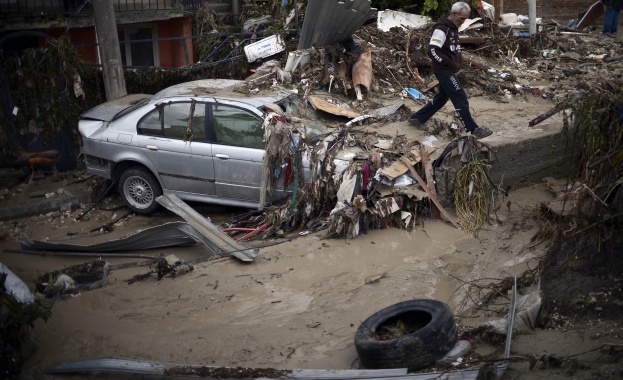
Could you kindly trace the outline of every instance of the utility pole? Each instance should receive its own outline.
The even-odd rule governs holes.
[[[503,14],[503,9],[502,11],[503,5],[503,0],[494,0],[494,16],[495,20],[493,20],[494,24],[498,24],[500,21],[501,14]]]
[[[113,4],[111,0],[93,0],[93,9],[100,57],[102,64],[103,75],[106,97],[108,101],[116,99],[127,95],[118,37]]]

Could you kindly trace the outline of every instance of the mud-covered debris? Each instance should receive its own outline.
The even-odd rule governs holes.
[[[102,260],[93,260],[85,263],[72,266],[66,268],[45,273],[40,276],[36,282],[36,287],[37,291],[43,294],[48,294],[51,289],[48,288],[50,284],[54,285],[61,276],[65,275],[72,279],[77,285],[85,284],[89,284],[102,279],[104,266],[105,266],[106,262]]]
[[[185,366],[174,366],[165,369],[163,374],[169,376],[176,375],[180,375],[217,378],[223,379],[266,378],[274,379],[283,378],[287,378],[293,372],[289,370],[280,370],[269,368],[253,368],[237,367],[233,368],[219,367],[207,367]]]
[[[190,263],[180,259],[176,256],[172,254],[165,257],[161,257],[157,260],[156,265],[156,272],[159,280],[166,277],[174,277],[190,272],[194,270],[194,266]]]

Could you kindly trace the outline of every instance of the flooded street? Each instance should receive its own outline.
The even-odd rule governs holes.
[[[535,228],[523,224],[522,210],[529,208],[534,200],[547,195],[540,185],[517,191],[508,198],[513,203],[509,214],[505,208],[498,213],[508,219],[504,224],[486,225],[477,239],[443,221],[426,219],[412,232],[396,229],[375,230],[351,240],[323,238],[323,231],[262,248],[254,262],[245,264],[234,258],[221,258],[197,264],[191,273],[158,281],[155,276],[130,284],[123,281],[150,270],[146,267],[115,270],[109,286],[93,291],[82,291],[79,297],[54,303],[51,319],[46,323],[38,322],[33,335],[38,349],[26,364],[31,373],[65,361],[111,356],[176,363],[292,369],[339,369],[360,368],[353,341],[355,331],[363,320],[380,309],[401,301],[420,298],[435,299],[449,303],[453,310],[465,302],[461,282],[484,277],[499,278],[523,272],[530,258],[538,256],[540,251],[526,248]],[[43,257],[3,252],[3,261],[31,286],[39,273],[89,261],[82,258]],[[178,219],[170,214],[165,213],[155,218],[130,218],[127,225],[108,234],[74,238],[71,242],[86,244],[117,238],[135,229]],[[33,226],[33,239],[67,240],[66,232],[102,223],[94,218],[87,222],[70,222],[58,229],[48,222]],[[158,250],[147,254],[173,254],[184,260],[193,260],[206,254],[205,246],[196,245]],[[106,259],[113,265],[136,259]],[[17,249],[16,243],[3,243],[3,249]]]

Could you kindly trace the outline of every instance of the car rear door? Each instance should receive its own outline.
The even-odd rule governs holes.
[[[196,101],[189,99],[181,99],[157,105],[155,109],[144,116],[137,125],[138,143],[140,147],[156,168],[161,179],[165,190],[206,195],[214,195],[214,171],[212,161],[212,144],[206,139],[206,103]],[[188,133],[189,120],[192,116],[191,133]]]
[[[208,106],[209,123],[208,128],[208,136],[214,142],[212,146],[216,195],[225,198],[258,202],[260,197],[260,185],[261,181],[264,151],[262,120],[257,109],[255,110],[231,103],[227,104],[219,101],[212,103]]]

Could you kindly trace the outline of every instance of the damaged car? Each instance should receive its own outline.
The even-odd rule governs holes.
[[[138,94],[126,96],[100,105],[81,115],[78,127],[81,138],[81,152],[87,171],[117,183],[118,192],[130,209],[139,214],[152,214],[159,206],[155,199],[162,194],[174,194],[183,200],[242,207],[258,208],[263,169],[264,147],[264,119],[277,106],[287,114],[297,105],[298,94],[283,90],[251,96],[234,91],[241,81],[217,79],[209,79],[178,84],[165,89],[154,95]],[[318,127],[310,128],[305,126],[306,137],[323,136],[326,132]],[[286,171],[276,167],[274,171],[275,183],[281,184]],[[286,195],[281,185],[266,201],[273,201]],[[309,164],[305,168],[305,177],[309,179]]]

